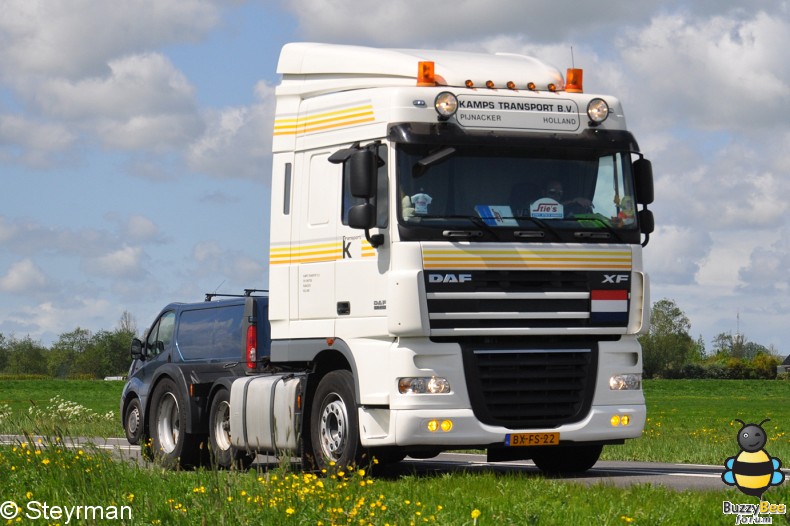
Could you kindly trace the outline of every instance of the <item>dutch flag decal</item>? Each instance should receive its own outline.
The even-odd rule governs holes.
[[[628,319],[628,290],[591,290],[591,321],[597,323],[627,323]]]

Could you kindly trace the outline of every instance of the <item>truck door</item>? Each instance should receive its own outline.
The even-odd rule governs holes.
[[[299,321],[311,320],[306,324],[299,323],[298,337],[323,337],[334,335],[334,321],[336,315],[334,266],[342,251],[336,237],[337,224],[339,218],[338,207],[341,170],[327,160],[332,151],[322,149],[303,152],[297,162],[307,169],[303,182],[299,212],[301,219],[296,227],[299,233],[298,245],[294,247],[293,261],[297,263],[297,276]]]
[[[351,207],[363,201],[351,195],[348,177],[348,169],[344,167],[341,184],[341,214],[337,226],[337,236],[342,248],[342,257],[338,259],[336,267],[336,295],[338,307],[338,323],[361,317],[386,317],[386,287],[385,272],[389,266],[389,239],[385,237],[385,243],[375,249],[366,239],[364,231],[350,228],[348,224],[348,212]],[[388,158],[386,145],[381,144],[377,149],[380,160],[378,174],[378,190],[376,199],[377,215],[376,228],[370,233],[385,232],[388,225],[389,213],[388,182]],[[343,330],[342,334],[348,334],[350,330]]]

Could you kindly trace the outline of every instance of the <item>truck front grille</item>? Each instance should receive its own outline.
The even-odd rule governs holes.
[[[503,426],[514,429],[555,427],[564,424],[578,421],[585,417],[589,409],[594,388],[597,359],[597,345],[591,344],[583,347],[550,349],[530,348],[505,348],[489,349],[473,346],[464,349],[464,363],[467,383],[474,412],[480,421],[487,424]]]
[[[605,285],[606,276],[600,272],[562,271],[508,271],[486,270],[463,273],[435,271],[426,272],[426,294],[431,336],[509,334],[553,334],[559,329],[580,330],[590,333],[623,333],[628,324],[630,298],[627,284]]]

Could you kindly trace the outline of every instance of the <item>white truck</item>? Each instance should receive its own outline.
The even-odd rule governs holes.
[[[276,90],[270,225],[270,296],[271,352],[263,357],[252,347],[248,361],[263,362],[267,373],[234,380],[230,391],[229,438],[233,447],[253,453],[276,452],[299,455],[310,468],[430,456],[449,449],[486,449],[489,461],[529,458],[546,472],[585,471],[597,461],[603,446],[641,436],[647,414],[641,384],[642,356],[637,337],[649,328],[649,283],[642,264],[642,249],[654,227],[652,170],[626,126],[620,102],[613,96],[584,94],[581,69],[569,69],[566,78],[555,68],[523,55],[389,49],[293,42],[282,49],[277,70],[283,80]]]

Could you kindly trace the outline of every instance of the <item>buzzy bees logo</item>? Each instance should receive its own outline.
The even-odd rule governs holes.
[[[781,460],[770,456],[764,448],[767,442],[767,435],[762,425],[770,419],[766,419],[757,424],[747,424],[741,420],[736,419],[742,426],[738,432],[737,441],[741,451],[735,456],[727,458],[724,464],[726,469],[722,474],[722,479],[726,485],[737,487],[742,493],[760,499],[759,504],[734,504],[728,501],[723,501],[722,513],[736,515],[736,524],[772,524],[772,517],[763,517],[762,514],[775,515],[786,515],[786,504],[772,504],[761,499],[768,487],[781,485],[785,478],[781,469]]]

